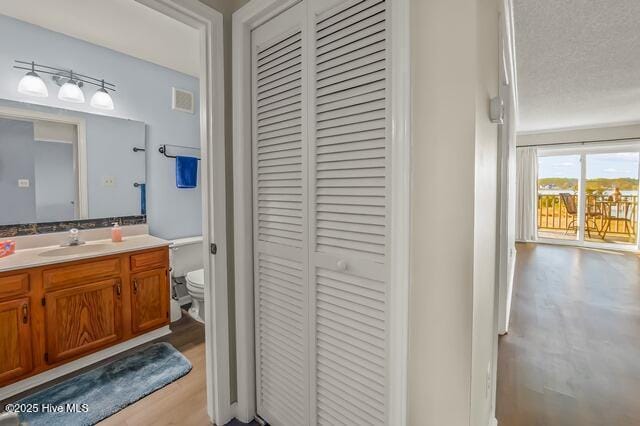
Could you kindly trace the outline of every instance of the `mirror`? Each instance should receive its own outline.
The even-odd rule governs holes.
[[[0,99],[0,201],[0,226],[142,215],[146,215],[146,162],[145,153],[146,131],[145,123],[136,121]]]

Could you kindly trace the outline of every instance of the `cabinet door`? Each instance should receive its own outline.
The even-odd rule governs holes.
[[[31,330],[30,325],[29,298],[24,298],[16,300],[0,303],[0,383],[10,380],[28,373],[32,368]]]
[[[62,290],[50,292],[45,294],[47,362],[52,363],[96,350],[119,340],[122,334],[121,307],[121,283],[119,279],[112,279],[80,285]]]
[[[169,323],[169,292],[167,276],[167,269],[161,268],[132,275],[131,279],[132,307],[132,329],[134,333],[138,333],[152,329]]]

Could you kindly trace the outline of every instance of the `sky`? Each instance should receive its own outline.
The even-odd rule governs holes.
[[[639,154],[637,153],[625,153],[589,154],[585,157],[587,162],[586,169],[587,179],[602,178],[618,178],[625,177],[638,179],[638,168]],[[538,178],[558,177],[573,178],[579,179],[580,175],[580,155],[564,155],[558,156],[539,157]]]

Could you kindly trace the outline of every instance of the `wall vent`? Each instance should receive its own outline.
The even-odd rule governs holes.
[[[194,113],[194,94],[191,92],[173,87],[172,90],[172,109],[178,111],[190,113]]]

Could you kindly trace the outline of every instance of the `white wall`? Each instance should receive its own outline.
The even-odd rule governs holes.
[[[471,352],[472,325],[473,232],[475,109],[475,0],[411,0],[412,104],[413,158],[412,171],[412,275],[409,318],[408,423],[415,426],[468,425],[470,416]],[[434,199],[447,209],[433,208]]]
[[[640,124],[630,124],[622,126],[606,126],[585,128],[565,129],[555,129],[543,132],[527,133],[518,133],[517,138],[517,146],[538,145],[542,145],[562,143],[602,141],[612,141],[624,139],[631,139],[635,138],[640,139]]]
[[[493,382],[493,371],[495,367],[494,350],[498,336],[496,330],[497,319],[496,292],[497,274],[496,276],[498,198],[497,194],[498,174],[497,166],[498,156],[498,126],[489,120],[489,100],[498,95],[499,75],[498,1],[494,0],[477,0],[477,48],[476,125],[474,229],[473,323],[471,402],[471,425],[487,425],[495,415],[492,408],[495,386]]]
[[[412,260],[409,328],[408,419],[410,425],[430,426],[487,425],[491,415],[491,392],[485,395],[486,366],[493,357],[495,343],[494,328],[495,241],[497,134],[495,125],[488,123],[487,111],[489,98],[497,94],[497,3],[491,0],[411,0],[411,42],[413,87],[412,218]],[[435,203],[446,208],[434,208]]]

